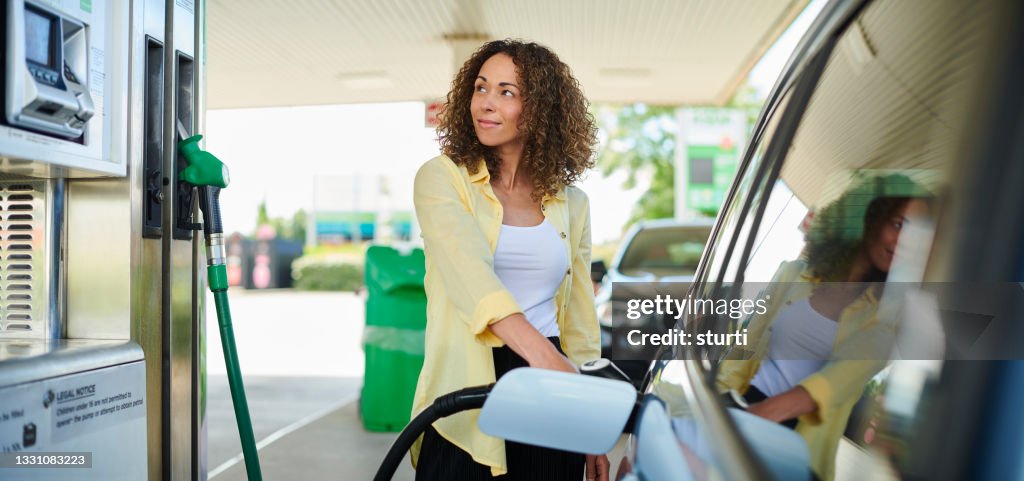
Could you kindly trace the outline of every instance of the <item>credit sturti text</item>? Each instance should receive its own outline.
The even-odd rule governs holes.
[[[662,345],[672,345],[687,346],[691,345],[704,346],[747,346],[747,328],[729,333],[715,333],[710,330],[695,335],[679,329],[672,329],[666,332],[659,334],[644,333],[639,330],[631,330],[627,335],[627,342],[633,346]]]

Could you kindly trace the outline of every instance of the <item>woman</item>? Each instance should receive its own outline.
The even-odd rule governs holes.
[[[852,409],[870,378],[884,366],[892,337],[889,328],[879,323],[876,314],[881,289],[890,269],[901,229],[908,219],[924,212],[923,191],[903,175],[871,178],[817,213],[808,234],[803,260],[783,263],[771,285],[771,308],[764,314],[750,320],[749,332],[754,344],[744,349],[734,349],[722,363],[718,378],[719,389],[739,391],[749,405],[748,412],[792,427],[801,434],[808,446],[813,471],[822,479],[833,479],[836,450]]]
[[[577,81],[553,52],[537,44],[503,39],[485,44],[469,58],[454,79],[438,129],[442,155],[423,164],[415,179],[414,200],[425,247],[427,272],[425,281],[428,303],[425,358],[413,403],[414,416],[440,395],[465,387],[488,384],[515,367],[528,366],[576,373],[575,365],[600,356],[599,332],[590,277],[590,249],[589,204],[586,195],[572,185],[591,167],[596,130]],[[467,411],[437,421],[411,450],[418,480],[492,479],[580,480],[586,467],[587,479],[607,479],[608,463],[606,456],[586,456],[503,441],[481,433],[477,427],[478,411]]]

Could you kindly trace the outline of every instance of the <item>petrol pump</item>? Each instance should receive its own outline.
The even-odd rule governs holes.
[[[0,0],[0,48],[2,107],[0,118],[0,475],[0,479],[72,479],[173,480],[206,478],[205,436],[204,255],[201,236],[192,234],[199,218],[193,188],[178,179],[185,163],[176,148],[178,137],[200,131],[203,118],[204,0]],[[19,459],[32,461],[33,467],[18,467]],[[90,467],[76,467],[80,459]]]

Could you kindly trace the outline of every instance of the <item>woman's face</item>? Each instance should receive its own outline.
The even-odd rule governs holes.
[[[474,92],[470,107],[476,133],[479,140],[483,145],[491,147],[501,147],[511,144],[520,143],[518,125],[523,106],[521,90],[512,58],[503,53],[497,53],[484,62],[474,83]]]
[[[921,200],[912,199],[904,203],[889,219],[883,219],[867,251],[870,260],[875,267],[883,272],[889,272],[892,263],[900,232],[907,221],[908,216],[915,214],[921,214],[926,207]]]

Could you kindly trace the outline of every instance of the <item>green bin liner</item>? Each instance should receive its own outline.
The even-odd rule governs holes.
[[[365,357],[364,383],[361,391],[360,410],[364,428],[371,431],[401,431],[409,421],[414,392],[423,362],[426,319],[426,297],[423,285],[425,270],[423,249],[415,249],[406,255],[388,246],[371,246],[366,253],[365,282],[368,294],[365,311],[366,321],[362,340]]]

